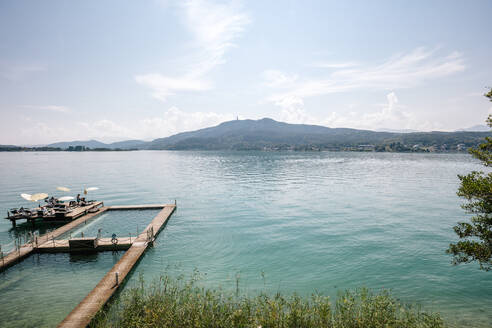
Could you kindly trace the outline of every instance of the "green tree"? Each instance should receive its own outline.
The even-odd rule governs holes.
[[[460,222],[453,228],[460,239],[456,244],[451,244],[447,252],[453,255],[453,263],[456,264],[478,261],[482,270],[490,271],[492,267],[492,172],[486,173],[479,171],[474,171],[467,175],[457,177],[462,181],[457,193],[461,197],[465,198],[467,202],[462,206],[465,211],[474,215],[469,222]],[[479,145],[478,148],[469,151],[473,156],[481,161],[484,166],[488,167],[492,167],[492,138],[486,137],[485,142]],[[492,115],[489,115],[487,119],[488,126],[492,128]],[[492,101],[492,89],[485,96]]]

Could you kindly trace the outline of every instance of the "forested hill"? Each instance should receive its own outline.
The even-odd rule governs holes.
[[[225,122],[217,126],[178,134],[165,138],[155,139],[144,147],[148,149],[167,149],[184,150],[188,149],[213,150],[222,150],[226,149],[237,150],[255,149],[260,150],[279,150],[283,149],[298,150],[366,150],[393,151],[457,151],[477,145],[483,141],[486,136],[491,136],[491,132],[424,132],[406,133],[380,132],[343,128],[330,128],[316,125],[290,124],[266,118],[259,120],[240,120]]]
[[[152,141],[130,140],[107,144],[94,140],[53,143],[42,148],[36,147],[0,146],[0,151],[61,150],[85,151],[90,150],[114,150],[137,149],[164,150],[311,150],[352,150],[375,151],[395,151],[399,152],[412,151],[464,151],[470,147],[474,147],[483,142],[486,136],[492,136],[492,132],[472,132],[468,131],[446,132],[415,132],[409,133],[387,132],[381,132],[343,128],[330,128],[316,125],[290,124],[276,121],[268,118],[257,120],[237,120],[222,123],[216,126],[188,132],[180,133],[169,137],[156,139]]]

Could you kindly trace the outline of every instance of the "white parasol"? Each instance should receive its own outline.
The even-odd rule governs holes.
[[[28,201],[33,201],[31,197],[32,197],[30,194],[22,193],[20,196],[24,199]]]
[[[100,189],[97,187],[90,187],[85,189],[84,188],[84,193],[86,196],[89,191],[94,191]]]
[[[36,193],[31,196],[31,200],[33,201],[37,201],[42,200],[48,198],[48,194],[44,193]]]

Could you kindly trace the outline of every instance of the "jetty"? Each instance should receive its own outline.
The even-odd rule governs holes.
[[[0,263],[0,272],[17,263],[37,250],[49,241],[56,241],[57,238],[82,224],[85,224],[89,220],[98,215],[106,211],[110,210],[111,207],[104,207],[99,208],[97,212],[90,213],[86,212],[79,212],[79,218],[76,219],[51,232],[49,232],[41,236],[34,236],[30,242],[18,246],[17,250],[13,251],[6,256],[1,258]]]
[[[175,211],[176,205],[165,205],[165,206],[139,236],[133,241],[131,246],[122,257],[87,296],[82,301],[58,326],[60,328],[79,328],[86,327],[99,310],[104,306],[122,284],[125,279],[134,267],[147,248],[154,241],[155,237],[162,229],[173,212]]]
[[[91,212],[89,208],[81,208],[76,212],[71,212],[73,220],[59,228],[42,236],[35,236],[29,242],[22,245],[6,256],[0,259],[0,272],[13,265],[33,253],[51,253],[64,252],[83,253],[104,251],[127,250],[121,258],[88,295],[70,313],[57,327],[86,327],[95,315],[108,301],[122,284],[150,245],[152,245],[156,237],[164,227],[176,208],[176,204],[123,205],[119,206],[108,206],[96,207],[103,205],[101,201],[95,205],[97,212]],[[137,237],[114,237],[110,238],[90,237],[63,239],[57,239],[80,225],[85,224],[96,216],[108,211],[135,210],[149,210],[152,209],[161,209],[144,230]]]

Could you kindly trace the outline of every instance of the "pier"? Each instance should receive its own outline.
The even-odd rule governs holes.
[[[0,272],[13,265],[33,253],[82,252],[80,253],[106,251],[127,250],[121,258],[88,295],[72,311],[57,327],[86,327],[95,315],[108,301],[123,283],[128,275],[165,225],[176,208],[176,204],[125,205],[117,206],[103,206],[99,208],[103,202],[99,202],[90,208],[80,208],[76,211],[71,212],[72,216],[72,221],[53,231],[41,236],[33,238],[30,242],[26,243],[0,260]],[[111,238],[89,237],[62,239],[57,238],[103,213],[109,211],[134,210],[149,210],[152,209],[161,209],[146,228],[136,237],[125,237]],[[96,212],[89,212],[94,208],[98,208]]]
[[[110,209],[112,207],[103,207],[99,208],[97,212],[92,213],[88,213],[89,209],[84,209],[84,211],[80,211],[76,214],[78,218],[53,231],[38,237],[34,237],[32,241],[19,246],[18,250],[11,253],[1,259],[0,264],[0,272],[20,261],[41,247],[46,243],[54,240],[69,231],[86,222],[96,216]],[[102,202],[98,202],[97,205],[102,204]]]
[[[79,328],[86,327],[97,313],[113,295],[122,284],[127,276],[144,253],[147,248],[153,241],[156,235],[160,232],[175,209],[177,205],[166,205],[157,215],[141,234],[133,241],[131,246],[122,257],[87,296],[82,301],[58,326],[60,328]]]
[[[115,240],[111,238],[80,238],[68,240],[55,240],[49,241],[36,248],[37,253],[49,253],[72,252],[111,251],[126,250],[130,248],[132,244],[136,239],[136,237],[119,237]],[[75,242],[79,242],[86,241],[82,246],[74,247]],[[88,243],[91,247],[87,246]]]

